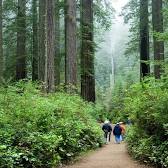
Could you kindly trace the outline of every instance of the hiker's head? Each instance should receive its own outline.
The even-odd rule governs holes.
[[[106,119],[104,123],[107,124],[110,122],[107,120]]]

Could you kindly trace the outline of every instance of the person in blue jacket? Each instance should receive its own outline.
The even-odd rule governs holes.
[[[106,120],[103,125],[102,128],[102,129],[104,132],[104,137],[106,141],[106,145],[107,144],[110,142],[111,138],[112,126],[111,126],[109,121],[107,120]]]
[[[120,144],[121,140],[121,136],[122,130],[119,124],[120,123],[117,123],[114,128],[113,131],[114,137],[115,135],[115,140],[117,144]]]

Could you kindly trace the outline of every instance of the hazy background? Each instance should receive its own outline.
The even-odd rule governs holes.
[[[120,15],[123,7],[125,6],[128,1],[129,0],[112,0],[111,2],[113,7],[115,10],[115,18],[111,21],[113,22],[112,27],[109,31],[103,31],[96,36],[100,39],[96,39],[98,46],[98,48],[96,54],[96,69],[95,67],[96,73],[96,82],[97,96],[100,102],[104,102],[104,104],[110,104],[111,98],[116,90],[120,90],[117,88],[127,88],[127,87],[131,82],[134,78],[134,82],[138,77],[138,61],[135,61],[134,56],[126,56],[125,53],[127,47],[127,43],[129,40],[129,25],[124,23],[124,21],[123,16]],[[135,66],[135,62],[137,62],[136,64]]]

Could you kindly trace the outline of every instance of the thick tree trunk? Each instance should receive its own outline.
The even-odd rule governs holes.
[[[162,34],[163,30],[163,16],[162,11],[163,13],[162,8],[162,0],[152,0],[152,14],[153,30],[155,32],[161,32]],[[160,78],[161,74],[162,71],[160,63],[161,64],[163,62],[164,58],[164,42],[162,41],[157,40],[154,34],[154,59],[156,63],[155,63],[156,65],[154,67],[154,74],[156,79]]]
[[[82,34],[81,53],[81,94],[84,100],[88,101],[95,102],[95,82],[94,63],[94,57],[93,30],[93,0],[81,0],[81,24]]]
[[[60,4],[59,0],[56,0],[55,3],[55,17],[56,15],[55,22],[55,38],[56,36],[55,45],[55,82],[56,86],[60,85],[60,65],[61,61],[60,50],[60,17],[59,10],[60,12],[59,2]]]
[[[46,7],[46,57],[45,74],[45,89],[47,93],[54,92],[55,90],[55,75],[54,71],[55,71],[54,65],[55,51],[55,10],[54,5],[55,7],[55,1],[53,0],[47,0]]]
[[[37,14],[37,0],[33,0],[32,3],[32,7],[33,23],[33,47],[32,51],[33,49],[32,54],[32,79],[33,81],[38,80],[38,30],[37,19],[38,21]]]
[[[2,28],[2,0],[0,0],[0,83],[3,77],[3,43]]]
[[[38,52],[39,50],[38,57],[38,79],[43,82],[44,82],[45,74],[45,57],[46,49],[45,51],[46,47],[46,41],[45,26],[46,10],[46,0],[39,0],[39,33]]]
[[[71,86],[76,86],[77,84],[77,54],[76,37],[76,0],[66,0],[65,3],[65,80],[66,86],[71,87],[68,89],[72,90]]]
[[[16,80],[18,80],[26,78],[26,0],[18,0],[18,7],[17,24],[17,44],[16,65]]]
[[[149,27],[148,10],[148,0],[141,0],[140,3],[140,60],[142,61],[141,63],[140,70],[141,74],[141,78],[145,77],[145,76],[149,75],[150,71],[150,67],[149,62],[147,63],[143,62],[145,61],[149,61]]]

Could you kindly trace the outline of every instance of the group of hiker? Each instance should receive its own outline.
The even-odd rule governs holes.
[[[106,120],[103,125],[102,128],[102,129],[104,132],[104,137],[107,145],[110,141],[111,139],[111,133],[113,132],[114,137],[115,135],[115,140],[117,144],[120,144],[124,139],[126,131],[126,126],[124,122],[120,122],[115,125],[113,130],[112,127],[112,126],[108,120]]]

